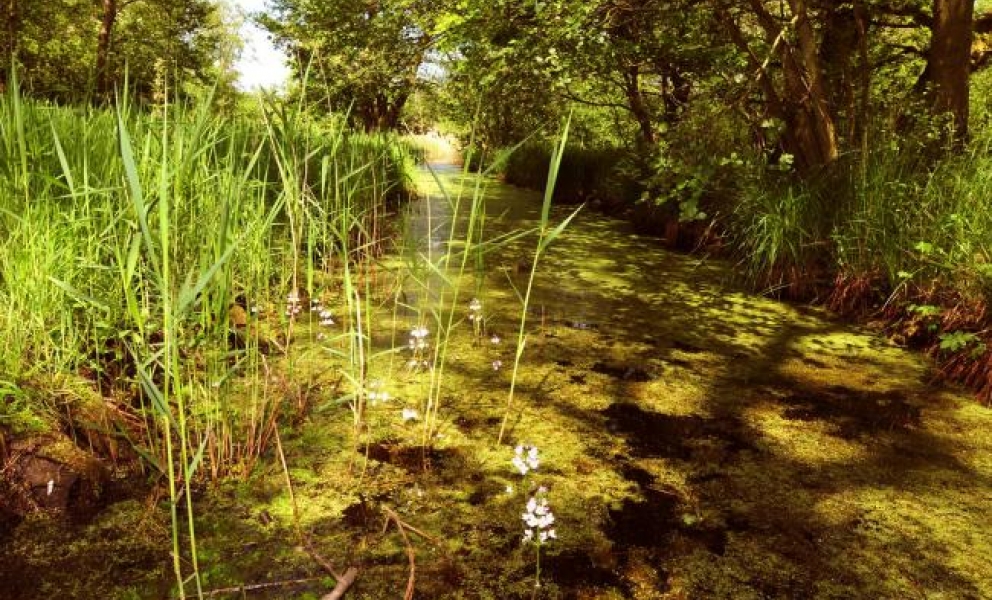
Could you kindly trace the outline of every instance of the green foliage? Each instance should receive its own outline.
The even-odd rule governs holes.
[[[951,352],[958,352],[970,346],[974,345],[972,352],[973,355],[979,355],[983,353],[985,349],[985,345],[981,342],[977,335],[973,333],[956,330],[951,332],[943,333],[939,335],[940,342],[939,346],[942,351]]]
[[[620,170],[625,161],[629,159],[626,152],[617,148],[588,148],[571,145],[564,150],[559,169],[559,179],[554,191],[555,203],[571,204],[591,202],[614,207],[624,206],[637,191],[633,183],[623,177]],[[510,153],[506,159],[504,169],[505,178],[508,183],[531,189],[544,189],[553,149],[550,145],[540,142],[530,142]]]
[[[170,94],[192,94],[199,88],[220,83],[226,97],[233,93],[232,63],[240,42],[236,40],[233,21],[218,4],[207,0],[136,0],[132,2],[118,2],[107,57],[107,79],[111,86],[108,92],[127,83],[134,98],[150,102],[162,97],[168,84]],[[5,30],[9,37],[0,46],[0,89],[11,81],[8,52],[15,54],[23,89],[28,95],[69,103],[95,98],[97,93],[98,42],[105,3],[85,0],[59,0],[40,2],[18,2]]]
[[[443,8],[436,3],[423,0],[392,0],[370,3],[360,0],[276,0],[273,4],[275,16],[261,16],[260,21],[296,59],[297,90],[315,108],[324,108],[348,114],[367,131],[395,129],[399,124],[404,105],[419,85],[419,71],[436,38],[448,24],[439,21]]]
[[[178,104],[155,116],[122,106],[119,138],[115,114],[100,109],[72,110],[21,100],[15,91],[0,98],[0,127],[5,133],[0,150],[0,192],[7,199],[0,214],[0,299],[5,307],[0,319],[5,341],[0,357],[0,369],[14,390],[46,374],[77,370],[92,374],[98,386],[117,386],[122,393],[137,382],[118,375],[128,365],[157,355],[164,299],[174,293],[175,346],[187,349],[228,345],[228,309],[237,296],[260,302],[286,294],[286,286],[304,285],[310,254],[335,245],[330,225],[343,219],[345,233],[366,241],[373,213],[405,189],[410,164],[406,148],[388,137],[357,135],[277,109],[267,110],[268,128],[256,121],[221,117],[211,112],[207,97],[196,110]],[[177,366],[201,376],[195,355]],[[220,377],[228,370],[220,354],[216,372],[209,376]],[[154,381],[161,367],[154,361],[145,366]]]

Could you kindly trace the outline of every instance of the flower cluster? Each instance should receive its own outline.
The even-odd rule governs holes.
[[[480,325],[483,317],[482,312],[482,303],[477,298],[473,298],[469,304],[469,309],[468,320],[475,325]]]
[[[515,449],[515,455],[512,460],[512,464],[523,476],[533,470],[537,470],[540,464],[538,447],[534,446],[518,445]]]
[[[418,326],[411,330],[408,344],[411,350],[417,351],[420,350],[426,350],[428,347],[427,337],[429,334],[428,328],[422,326]]]
[[[294,289],[287,296],[287,306],[285,314],[290,318],[294,318],[302,312],[301,301],[300,296],[298,291]]]
[[[430,361],[427,360],[427,356],[430,345],[428,340],[429,330],[423,326],[418,326],[411,330],[408,342],[408,346],[413,355],[408,365],[411,370],[415,370],[421,368],[430,368]]]
[[[319,319],[319,324],[324,327],[329,327],[334,325],[333,314],[331,310],[325,307],[319,299],[311,299],[311,312],[316,313]]]
[[[374,405],[380,402],[388,402],[392,397],[388,392],[384,390],[384,383],[380,380],[374,380],[370,382],[366,391],[366,397],[369,402]]]
[[[554,527],[555,519],[545,496],[547,492],[546,488],[540,486],[534,496],[530,498],[522,515],[525,526],[522,542],[542,545],[552,539],[557,539],[556,532]]]

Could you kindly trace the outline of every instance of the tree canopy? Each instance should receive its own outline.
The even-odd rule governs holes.
[[[209,0],[54,0],[41,2],[3,1],[4,34],[0,46],[4,58],[0,72],[0,86],[9,82],[11,65],[16,64],[23,90],[35,96],[73,103],[85,98],[106,99],[127,80],[138,98],[151,99],[157,86],[162,89],[168,80],[179,81],[180,86],[211,85],[219,81],[231,87],[233,81],[230,71],[238,46],[230,19],[222,6]]]

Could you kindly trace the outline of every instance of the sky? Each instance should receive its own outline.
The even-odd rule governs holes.
[[[285,58],[272,44],[267,33],[252,23],[246,22],[241,28],[240,33],[246,43],[240,59],[235,66],[239,74],[238,85],[241,89],[249,90],[261,88],[274,88],[283,87],[290,73]],[[264,11],[266,7],[266,0],[228,0],[235,8],[247,14],[253,12]]]

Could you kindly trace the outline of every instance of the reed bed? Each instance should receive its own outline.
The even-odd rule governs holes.
[[[1,425],[17,436],[57,429],[87,438],[91,447],[116,459],[129,453],[144,470],[167,481],[173,524],[173,564],[179,591],[200,594],[191,487],[196,480],[248,473],[277,436],[281,416],[302,410],[291,350],[298,329],[319,327],[318,316],[302,318],[298,309],[301,302],[355,297],[352,274],[363,273],[390,240],[387,215],[407,190],[412,161],[408,148],[394,137],[356,134],[333,122],[321,122],[288,105],[263,106],[264,121],[218,115],[207,97],[195,105],[168,104],[140,110],[124,96],[113,109],[63,107],[24,100],[15,86],[0,101],[0,198],[0,327],[6,340],[0,351],[2,390],[11,407]],[[360,345],[364,330],[350,324],[335,341]]]

